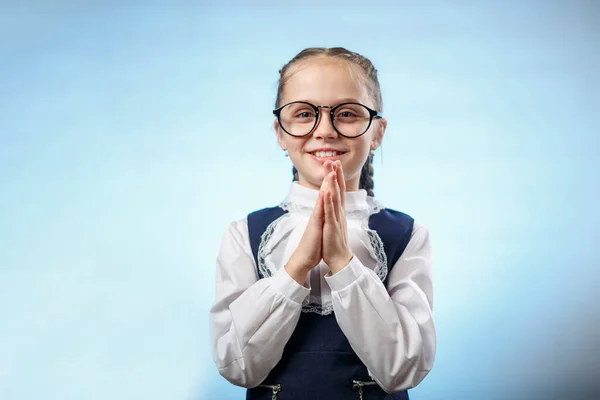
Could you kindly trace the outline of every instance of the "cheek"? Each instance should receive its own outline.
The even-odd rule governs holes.
[[[355,139],[356,140],[352,145],[352,149],[355,154],[357,158],[366,158],[370,151],[371,138],[365,134],[359,138]]]
[[[286,143],[288,147],[289,152],[291,152],[298,153],[302,151],[305,145],[306,139],[304,138],[300,138],[292,137],[288,135],[288,136],[285,140]]]
[[[356,142],[352,144],[351,148],[353,155],[352,159],[350,163],[347,167],[353,171],[351,172],[357,174],[361,171],[365,161],[367,160],[370,150],[370,138],[366,140],[361,137],[360,139],[356,139]]]
[[[297,152],[301,152],[304,147],[309,136],[305,137],[295,137],[288,135],[287,136],[287,142],[291,149],[292,149]]]

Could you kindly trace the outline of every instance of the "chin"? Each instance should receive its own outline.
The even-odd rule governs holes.
[[[324,174],[322,172],[320,173],[316,171],[311,171],[311,173],[307,174],[300,174],[298,183],[300,184],[302,181],[309,185],[313,187],[314,189],[319,190],[322,184],[324,178]]]

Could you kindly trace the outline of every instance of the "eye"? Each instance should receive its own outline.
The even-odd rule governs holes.
[[[354,120],[358,118],[359,118],[359,116],[357,112],[353,110],[349,109],[343,109],[345,110],[340,110],[336,112],[335,117],[335,119],[339,120],[348,121]]]
[[[314,113],[315,112],[306,110],[307,111],[301,111],[296,114],[296,118],[302,119],[313,118],[315,117]]]

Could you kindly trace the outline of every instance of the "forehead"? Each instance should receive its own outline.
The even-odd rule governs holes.
[[[283,103],[302,100],[313,102],[319,105],[333,105],[341,101],[353,100],[365,104],[370,104],[367,90],[358,73],[346,62],[329,58],[314,58],[299,63],[286,81],[283,93]]]

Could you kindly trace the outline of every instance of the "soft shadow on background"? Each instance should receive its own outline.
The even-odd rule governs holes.
[[[212,301],[215,261],[221,237],[229,223],[256,209],[277,204],[285,195],[291,180],[291,165],[276,143],[271,117],[279,68],[301,49],[311,46],[342,46],[369,56],[379,70],[389,128],[381,151],[376,152],[375,195],[387,206],[404,211],[429,227],[435,252],[435,311],[439,347],[434,370],[411,394],[411,399],[547,399],[591,400],[600,398],[600,311],[597,294],[600,281],[599,138],[600,3],[596,1],[527,1],[483,2],[264,2],[254,7],[245,2],[180,3],[164,2],[21,2],[19,6],[0,4],[0,397],[4,400],[57,399],[242,399],[245,392],[220,378],[212,361],[208,336],[208,310]]]

